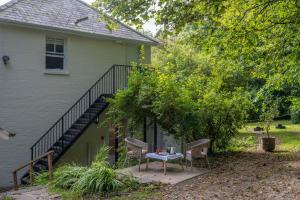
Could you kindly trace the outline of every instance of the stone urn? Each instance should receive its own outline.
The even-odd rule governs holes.
[[[273,152],[275,149],[276,142],[276,138],[274,137],[263,137],[262,140],[262,146],[263,150],[269,152]]]

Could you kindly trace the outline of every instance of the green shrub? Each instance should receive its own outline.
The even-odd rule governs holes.
[[[42,172],[34,174],[34,185],[46,185],[48,184],[49,176],[48,172]]]
[[[101,147],[99,151],[95,157],[95,158],[92,164],[92,167],[98,167],[107,166],[109,165],[108,158],[107,160],[110,149],[111,148],[105,145]]]
[[[122,187],[120,188],[122,192],[126,192],[130,191],[137,190],[139,189],[141,185],[140,184],[136,179],[130,176],[123,176],[120,180],[122,183]]]
[[[300,98],[293,98],[292,100],[292,104],[290,108],[291,113],[291,117],[292,123],[296,124],[300,123]]]
[[[113,169],[104,166],[102,167],[92,167],[85,172],[82,177],[75,182],[71,189],[74,193],[82,195],[91,194],[104,194],[115,191],[118,189],[121,184],[121,182],[117,180],[115,172]]]
[[[74,164],[70,165],[65,165],[58,168],[54,171],[54,177],[52,183],[51,183],[53,187],[63,189],[70,189],[87,171],[87,167],[77,166]]]
[[[109,147],[103,146],[99,151],[90,167],[86,167],[80,166],[73,164],[69,165],[65,165],[55,169],[53,176],[53,180],[50,185],[54,191],[62,192],[69,192],[77,196],[89,195],[96,194],[106,194],[118,190],[122,183],[117,179],[115,171],[109,167],[109,164],[107,160],[109,151]],[[43,184],[47,176],[44,172],[37,177],[37,183]]]
[[[298,111],[296,111],[291,114],[291,119],[293,124],[299,124],[300,122],[300,112]]]
[[[239,134],[232,138],[231,139],[229,144],[227,148],[225,149],[228,151],[244,151],[255,146],[256,140],[255,136],[251,134],[243,134],[239,133]]]

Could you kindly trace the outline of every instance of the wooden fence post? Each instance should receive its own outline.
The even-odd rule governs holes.
[[[53,160],[53,152],[49,152],[48,157],[47,155],[48,159],[48,164],[49,176],[49,180],[52,180],[53,170],[52,162]]]
[[[17,190],[18,190],[18,186],[17,173],[15,170],[13,173],[14,189]]]

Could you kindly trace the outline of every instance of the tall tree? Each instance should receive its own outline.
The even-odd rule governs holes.
[[[198,49],[206,59],[206,62],[215,67],[221,73],[225,70],[233,72],[228,74],[227,78],[236,80],[236,85],[242,82],[247,85],[249,90],[256,88],[260,89],[258,96],[263,97],[268,93],[279,95],[283,92],[295,97],[293,102],[298,102],[300,92],[300,0],[250,0],[246,1],[240,0],[135,0],[128,1],[120,0],[96,0],[94,6],[98,8],[106,17],[108,13],[111,18],[126,22],[131,25],[139,27],[150,19],[154,19],[157,25],[161,25],[163,34],[175,35],[182,40]]]

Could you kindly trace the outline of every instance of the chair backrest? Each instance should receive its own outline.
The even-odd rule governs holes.
[[[126,138],[125,139],[125,140],[127,148],[132,149],[137,149],[135,148],[144,149],[148,150],[148,143],[146,143],[137,139],[132,138],[128,137]]]
[[[202,153],[206,154],[208,153],[208,149],[210,145],[210,139],[199,139],[201,140],[194,141],[190,143],[186,144],[187,150],[191,150],[192,152],[192,154],[198,154],[202,152]]]

